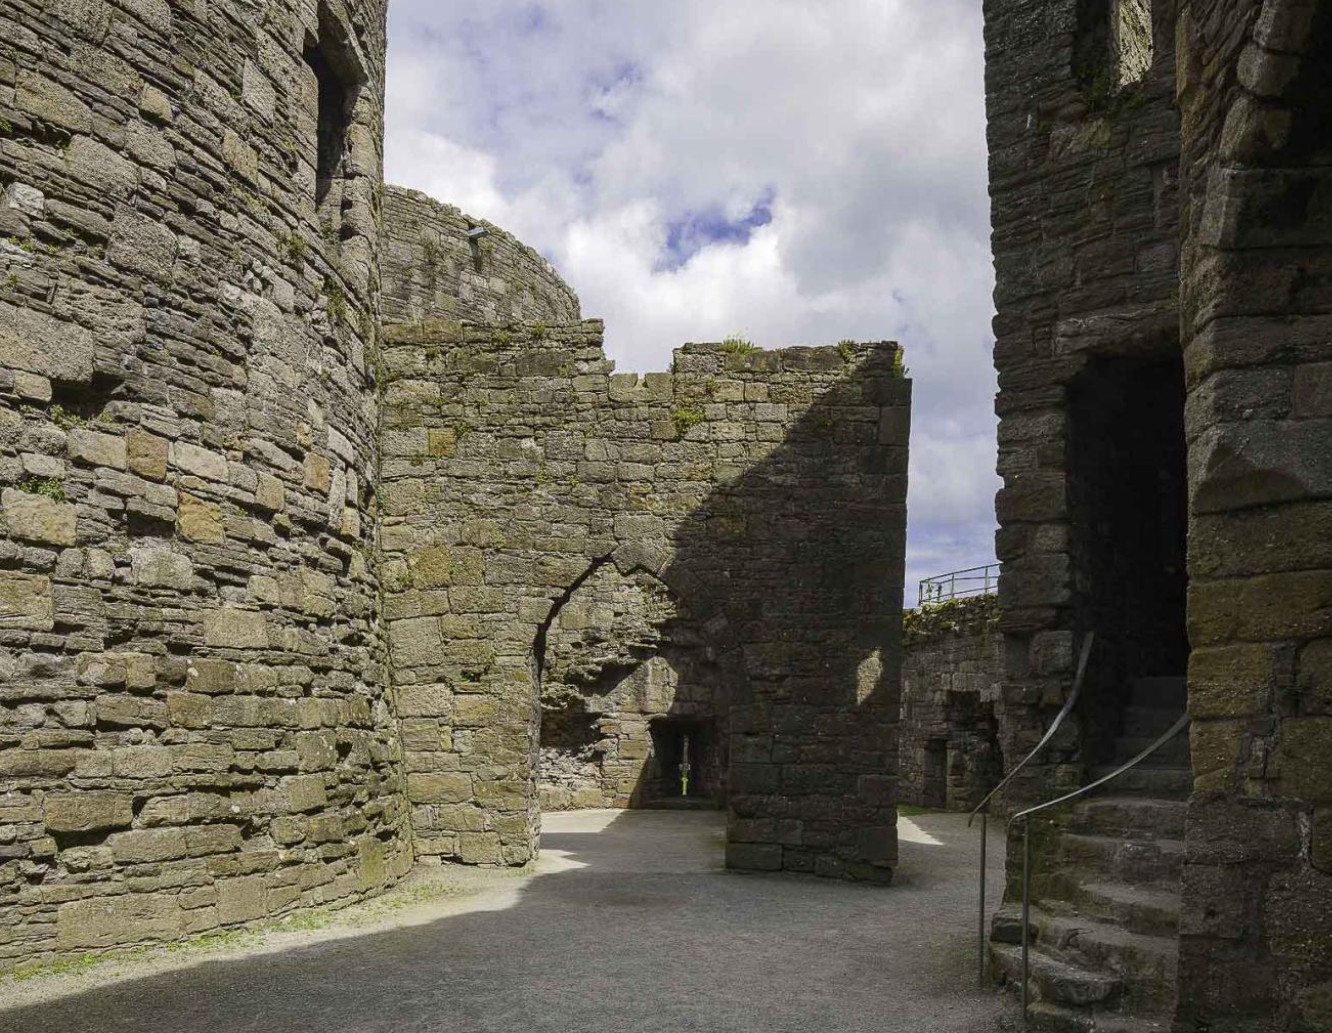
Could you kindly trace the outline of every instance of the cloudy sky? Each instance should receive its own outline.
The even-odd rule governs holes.
[[[386,176],[499,224],[544,253],[580,295],[585,316],[606,319],[608,352],[622,370],[667,369],[675,345],[738,333],[765,347],[892,339],[903,342],[914,388],[907,596],[913,604],[917,578],[993,560],[994,426],[990,328],[992,276],[988,247],[980,0],[393,0],[390,6]]]

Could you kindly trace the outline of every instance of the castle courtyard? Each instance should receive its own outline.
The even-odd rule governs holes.
[[[323,929],[258,935],[236,946],[205,953],[161,951],[74,974],[41,977],[9,986],[0,1022],[3,1033],[314,1031],[409,1033],[618,1030],[657,1031],[956,1033],[996,1030],[1002,997],[975,989],[975,900],[978,839],[963,815],[936,813],[901,819],[901,860],[891,888],[772,874],[726,872],[723,867],[724,818],[716,811],[599,811],[564,811],[545,817],[540,860],[529,875],[450,867],[428,870],[396,897],[351,909]],[[991,854],[989,890],[998,895],[1003,861]]]

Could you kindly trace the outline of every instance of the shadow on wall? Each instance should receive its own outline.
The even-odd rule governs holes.
[[[894,796],[899,673],[908,386],[892,349],[868,350],[853,371],[816,395],[785,398],[776,384],[767,406],[808,405],[761,461],[745,468],[715,441],[729,426],[710,423],[714,487],[699,500],[666,493],[664,509],[687,501],[690,513],[670,536],[668,547],[633,539],[597,561],[569,588],[536,636],[536,666],[543,676],[543,801],[585,806],[589,797],[563,791],[571,749],[592,757],[622,807],[678,800],[685,770],[704,797],[725,793],[731,810],[728,862],[737,867],[813,871],[826,875],[886,878],[896,855]],[[678,374],[724,375],[726,353],[685,350],[677,359]],[[782,364],[832,367],[845,361],[833,348],[780,352]],[[637,605],[614,606],[607,600],[624,587]],[[570,716],[581,716],[591,735],[570,734]],[[682,641],[699,655],[681,661]],[[598,581],[613,588],[591,594]]]
[[[615,376],[601,349],[600,323],[553,327],[405,327],[387,342],[383,481],[386,601],[418,854],[479,863],[524,863],[536,848],[541,706],[547,707],[547,769],[591,768],[597,802],[625,805],[643,796],[644,776],[661,784],[710,735],[712,748],[693,775],[727,772],[732,865],[887,880],[895,856],[894,765],[910,391],[895,344],[761,350],[690,344],[677,351],[672,373]]]
[[[533,653],[542,706],[539,774],[542,811],[606,807],[721,806],[725,801],[725,742],[718,733],[725,713],[724,687],[707,632],[663,581],[639,566],[620,572],[612,555],[595,561],[562,596],[538,631]]]
[[[708,630],[727,689],[729,773],[728,865],[745,868],[780,869],[867,878],[887,878],[896,859],[895,781],[900,670],[909,383],[901,378],[898,352],[875,348],[845,377],[817,396],[764,461],[721,482],[690,514],[674,537],[674,557],[662,573]],[[810,363],[833,363],[837,352],[821,349],[807,354]]]

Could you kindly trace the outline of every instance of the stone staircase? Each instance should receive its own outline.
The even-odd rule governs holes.
[[[1127,1033],[1169,1029],[1175,990],[1185,809],[1191,782],[1187,733],[1183,731],[1158,752],[1096,793],[1032,823],[1032,900],[1030,942],[1030,1013],[1034,1029]],[[1116,764],[1091,770],[1092,781],[1140,753],[1176,721],[1186,706],[1184,678],[1144,678],[1135,680],[1116,747]],[[992,921],[990,955],[993,974],[1017,987],[1021,977],[1021,899],[1007,902]]]

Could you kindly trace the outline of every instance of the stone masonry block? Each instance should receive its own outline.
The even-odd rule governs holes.
[[[267,619],[263,613],[230,608],[212,611],[204,616],[204,636],[206,644],[216,647],[246,649],[263,649],[269,647],[269,633]]]
[[[73,546],[76,540],[76,510],[74,505],[7,487],[0,495],[0,503],[9,533],[21,539],[61,546]]]
[[[6,571],[0,579],[0,630],[50,631],[54,626],[54,606],[50,578]]]
[[[82,833],[129,827],[132,821],[131,798],[127,795],[110,792],[91,792],[48,794],[43,801],[44,820],[48,831],[55,833]]]
[[[68,435],[68,448],[71,459],[93,466],[105,466],[117,469],[125,469],[127,462],[127,443],[125,438],[119,436],[101,433],[81,428],[73,428]]]

